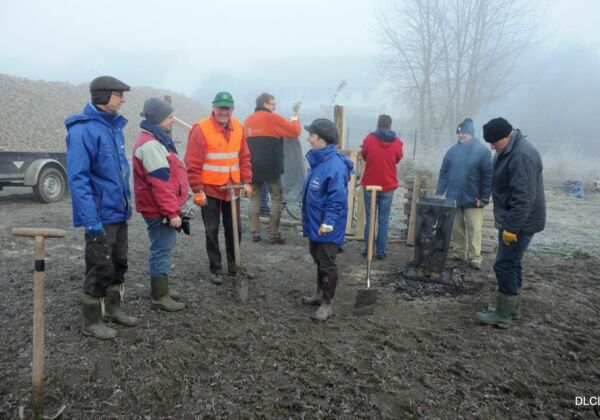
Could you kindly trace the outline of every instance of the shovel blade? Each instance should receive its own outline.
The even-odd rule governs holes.
[[[378,290],[373,288],[367,288],[365,289],[360,289],[357,294],[354,309],[354,315],[370,315],[374,313],[378,294]]]
[[[246,303],[248,299],[249,294],[248,289],[248,284],[247,279],[238,273],[237,273],[233,280],[233,296],[235,300],[241,303]]]

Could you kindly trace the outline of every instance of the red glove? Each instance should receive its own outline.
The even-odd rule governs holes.
[[[194,193],[193,200],[194,204],[195,204],[198,206],[202,207],[206,205],[206,196],[204,192],[203,191],[199,191],[199,192]]]

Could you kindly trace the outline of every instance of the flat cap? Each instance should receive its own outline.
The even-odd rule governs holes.
[[[130,90],[130,86],[115,78],[111,76],[101,76],[94,79],[90,84],[90,92],[101,91],[122,92]]]

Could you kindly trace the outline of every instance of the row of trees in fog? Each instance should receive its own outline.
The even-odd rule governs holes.
[[[386,76],[404,100],[410,102],[420,139],[425,145],[435,142],[439,133],[450,132],[463,117],[472,115],[509,91],[512,87],[510,75],[522,52],[533,40],[535,25],[531,24],[533,12],[527,2],[520,0],[403,0],[389,0],[376,14],[388,61]]]

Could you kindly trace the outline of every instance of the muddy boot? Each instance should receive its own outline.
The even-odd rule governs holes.
[[[332,273],[328,274],[322,274],[322,299],[321,304],[314,314],[311,317],[313,320],[322,322],[327,320],[329,317],[333,316],[333,304],[332,304],[335,293],[338,277],[338,273]]]
[[[99,298],[84,294],[82,298],[83,323],[82,332],[85,335],[94,337],[100,339],[114,339],[117,335],[117,331],[111,328],[102,321],[102,306],[101,299]]]
[[[333,306],[331,301],[327,299],[323,298],[320,306],[311,317],[315,321],[323,322],[333,315]]]
[[[521,319],[521,304],[522,292],[522,288],[518,288],[517,291],[517,297],[516,304],[512,311],[512,318],[513,320],[517,320]]]
[[[108,287],[107,291],[107,295],[105,299],[105,312],[103,317],[104,321],[111,321],[115,323],[129,327],[135,326],[137,323],[137,318],[127,315],[121,308],[121,304],[123,292],[123,285],[113,285]]]
[[[151,308],[160,309],[165,311],[172,312],[183,310],[185,307],[184,303],[175,301],[169,296],[168,283],[168,277],[166,276],[151,278]]]
[[[496,309],[492,312],[479,312],[475,315],[481,323],[489,325],[494,325],[501,328],[507,328],[510,326],[512,318],[512,312],[516,305],[517,300],[517,296],[508,295],[498,292]]]
[[[301,303],[305,305],[319,305],[321,304],[322,296],[322,279],[323,275],[321,271],[318,271],[317,286],[317,290],[315,294],[313,295],[305,296],[301,298]]]

